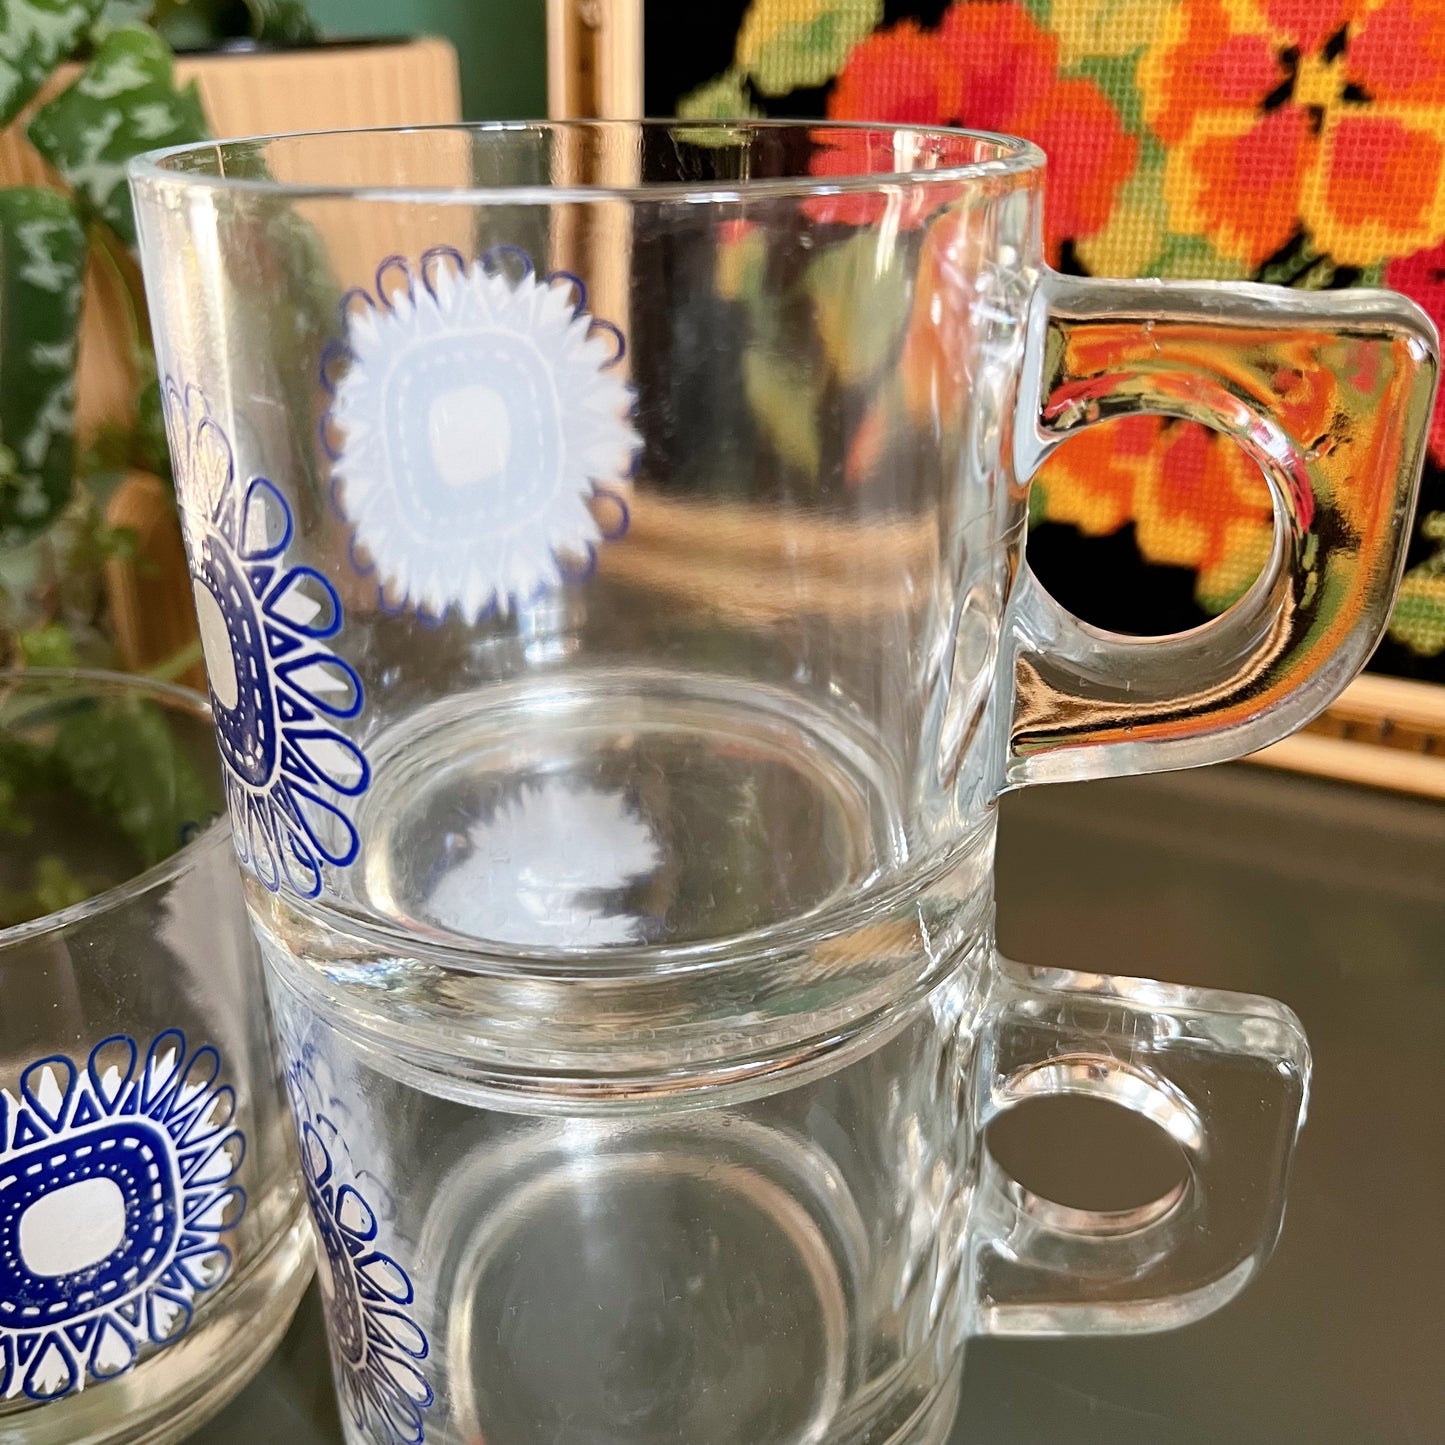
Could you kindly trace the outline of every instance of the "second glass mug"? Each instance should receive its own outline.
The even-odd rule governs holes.
[[[1065,279],[1041,263],[1042,155],[1024,141],[955,131],[756,124],[578,123],[296,136],[195,146],[140,161],[132,175],[172,449],[238,849],[269,972],[321,1254],[331,1352],[349,1441],[508,1445],[933,1445],[949,1431],[967,1335],[1147,1330],[1198,1319],[1241,1289],[1270,1251],[1308,1083],[1308,1048],[1294,1016],[1272,1001],[1002,964],[992,946],[994,801],[1008,787],[1213,762],[1264,746],[1317,713],[1362,665],[1385,622],[1399,568],[1438,362],[1430,323],[1400,297]],[[1207,424],[1245,448],[1274,497],[1275,546],[1255,585],[1227,614],[1190,634],[1133,640],[1086,627],[1036,585],[1023,560],[1029,475],[1076,428],[1140,410]],[[1180,1146],[1185,1180],[1157,1201],[1115,1213],[1063,1208],[1007,1176],[982,1143],[988,1120],[1031,1097],[1102,1097],[1153,1120]]]

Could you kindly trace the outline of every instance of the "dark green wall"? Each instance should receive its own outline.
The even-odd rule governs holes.
[[[429,33],[446,35],[455,44],[459,57],[465,118],[477,119],[545,116],[546,108],[545,0],[309,0],[309,9],[325,32],[336,36]]]

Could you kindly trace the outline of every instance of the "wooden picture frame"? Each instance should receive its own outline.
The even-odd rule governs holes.
[[[1330,708],[1302,732],[1253,756],[1252,762],[1445,800],[1445,686],[1367,673],[1356,679]],[[549,113],[555,118],[634,118],[644,113],[644,0],[548,0]],[[612,291],[626,293],[622,276],[616,276]],[[612,252],[615,266],[621,248]]]

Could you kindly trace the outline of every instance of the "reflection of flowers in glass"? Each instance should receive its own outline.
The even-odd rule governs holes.
[[[1172,228],[1186,234],[1207,234],[1220,250],[1255,267],[1286,245],[1301,225],[1338,264],[1361,265],[1431,244],[1445,234],[1445,11],[1426,0],[1183,0],[1169,11],[1162,31],[1137,70],[1147,119],[1168,150],[1165,190]]]
[[[1134,520],[1139,550],[1153,563],[1191,567],[1198,572],[1197,595],[1208,611],[1220,611],[1244,593],[1267,559],[1273,535],[1272,509],[1264,478],[1242,449],[1232,440],[1196,424],[1135,415],[1078,432],[1050,456],[1041,474],[1049,520],[1072,524],[1088,535],[1108,535]]]
[[[1103,92],[1091,79],[1059,75],[1060,42],[1013,0],[980,0],[952,5],[934,31],[906,19],[865,39],[852,50],[827,104],[829,117],[899,124],[952,124],[1027,136],[1043,148],[1049,159],[1049,182],[1045,207],[1045,234],[1050,256],[1056,260],[1064,241],[1092,234],[1106,223],[1119,188],[1133,168],[1138,148]],[[867,172],[867,157],[853,152],[869,142],[866,133],[820,152],[814,169],[825,176]],[[856,213],[860,202],[878,206],[877,196],[832,197],[833,220],[870,219]]]
[[[592,946],[639,941],[641,920],[607,898],[651,875],[663,858],[650,824],[640,817],[622,792],[572,785],[548,778],[499,803],[489,817],[473,826],[467,840],[469,851],[442,876],[427,898],[428,913],[441,925],[477,938],[523,945]]]
[[[429,1341],[409,1310],[416,1296],[408,1271],[378,1244],[382,1226],[342,1135],[328,1114],[316,1106],[314,1079],[303,1064],[293,1061],[286,1080],[298,1128],[304,1181],[320,1247],[318,1278],[329,1327],[328,1334],[341,1400],[357,1429],[388,1445],[417,1445],[425,1439],[424,1413],[434,1401],[434,1391],[416,1364],[429,1356]]]
[[[97,1044],[82,1068],[59,1054],[32,1063],[21,1076],[18,1094],[0,1093],[0,1396],[53,1400],[129,1371],[143,1348],[170,1344],[188,1329],[197,1297],[217,1287],[230,1272],[233,1257],[220,1238],[237,1226],[245,1207],[245,1193],[232,1182],[244,1156],[244,1136],[233,1126],[234,1094],[218,1081],[221,1058],[209,1045],[189,1054],[183,1034],[170,1030],[153,1039],[142,1064],[135,1040],[118,1034]]]
[[[505,246],[469,266],[451,249],[428,254],[415,277],[403,261],[389,260],[378,271],[375,295],[353,291],[345,302],[346,346],[327,360],[327,386],[335,358],[350,361],[335,387],[329,424],[340,508],[354,527],[356,549],[377,569],[384,592],[437,615],[454,606],[469,621],[591,572],[598,543],[620,537],[628,524],[627,504],[614,485],[626,477],[639,440],[630,422],[631,389],[613,369],[624,349],[621,333],[587,313],[583,283],[565,272],[538,277],[528,261],[514,278],[521,253]]]
[[[355,672],[326,645],[342,625],[342,606],[332,584],[312,567],[284,565],[283,556],[292,534],[291,509],[277,488],[263,476],[238,483],[230,444],[198,390],[166,381],[166,420],[186,530],[193,587],[238,856],[272,892],[285,883],[302,896],[316,896],[322,888],[321,864],[344,866],[355,860],[359,847],[356,829],[336,801],[364,792],[371,774],[362,752],[331,724],[358,715],[362,705],[362,686]]]

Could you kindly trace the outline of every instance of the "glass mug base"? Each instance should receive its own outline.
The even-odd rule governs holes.
[[[20,1445],[174,1445],[199,1427],[250,1381],[274,1350],[287,1329],[312,1276],[312,1235],[303,1199],[297,1201],[289,1219],[245,1274],[228,1284],[226,1297],[209,1302],[205,1317],[173,1345],[149,1357],[128,1374],[101,1387],[84,1390],[42,1410],[31,1410],[9,1418],[0,1413],[0,1439]]]
[[[446,1305],[450,1424],[436,1439],[518,1445],[542,1439],[604,1445],[733,1445],[741,1440],[807,1445],[929,1445],[945,1437],[954,1411],[961,1358],[956,1268],[931,1256],[914,1221],[916,1277],[879,1310],[876,1225],[825,1146],[791,1129],[756,1125],[739,1110],[704,1116],[690,1129],[615,1123],[580,1132],[574,1123],[545,1126],[526,1148],[473,1158],[442,1187],[420,1249],[438,1248],[451,1293]],[[870,1356],[895,1358],[882,1373]],[[940,1217],[955,1202],[933,1200]]]

